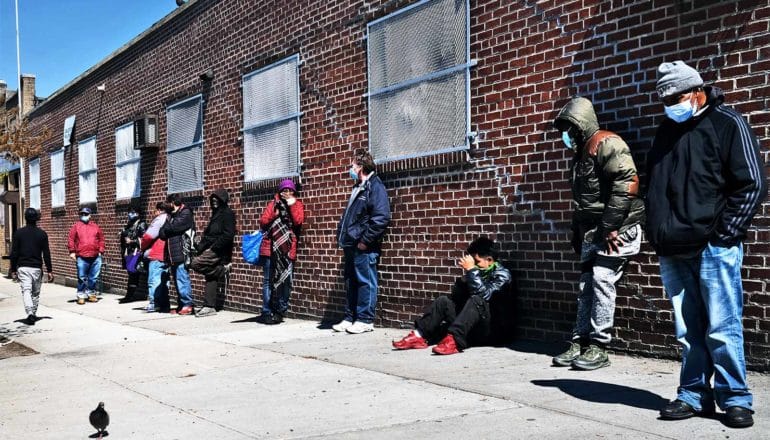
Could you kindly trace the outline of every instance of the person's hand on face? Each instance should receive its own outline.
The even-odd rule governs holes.
[[[466,254],[465,253],[458,261],[458,266],[460,266],[463,270],[468,271],[476,267],[476,263],[474,257],[470,255]]]
[[[284,188],[280,193],[280,197],[288,203],[286,204],[290,206],[293,205],[296,201],[296,199],[292,190],[288,188]]]

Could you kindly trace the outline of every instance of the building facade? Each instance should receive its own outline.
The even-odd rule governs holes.
[[[73,281],[76,267],[67,259],[66,234],[81,205],[91,206],[107,237],[105,284],[119,290],[126,280],[120,268],[118,235],[130,205],[138,205],[146,212],[169,193],[179,193],[193,209],[200,232],[210,216],[206,198],[217,187],[229,190],[240,235],[257,229],[258,217],[281,178],[294,178],[308,218],[299,245],[291,310],[292,316],[338,320],[343,309],[342,253],[336,246],[335,231],[352,186],[347,172],[355,149],[371,150],[387,188],[394,217],[383,244],[377,325],[406,326],[438,295],[446,292],[459,273],[455,260],[472,238],[483,234],[502,243],[504,263],[516,274],[519,336],[532,339],[557,341],[569,335],[574,316],[579,267],[569,244],[571,197],[568,181],[569,157],[550,121],[572,95],[593,100],[602,126],[623,135],[640,166],[664,112],[653,91],[658,63],[682,58],[699,69],[707,81],[725,89],[728,102],[744,114],[760,139],[765,160],[770,142],[770,85],[770,2],[633,1],[517,2],[449,0],[303,1],[191,0],[53,95],[30,114],[35,127],[54,130],[47,152],[29,165],[29,198],[38,198],[43,214],[41,225],[50,232],[56,275]],[[661,286],[656,256],[648,246],[630,264],[618,292],[614,350],[658,356],[677,356],[670,305]],[[746,353],[751,369],[770,368],[770,295],[768,291],[770,219],[766,204],[748,235],[744,264]],[[226,307],[258,312],[262,270],[242,263],[238,238]],[[151,137],[132,139],[136,127],[157,135],[157,147]],[[201,298],[202,278],[194,275],[194,295]]]

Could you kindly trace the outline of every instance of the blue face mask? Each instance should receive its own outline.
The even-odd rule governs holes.
[[[358,173],[352,168],[350,168],[349,173],[350,176],[353,181],[358,182],[359,178],[358,177]]]
[[[573,139],[570,137],[568,131],[564,131],[563,133],[562,131],[562,139],[567,149],[574,150],[575,147]]]
[[[695,112],[695,110],[690,100],[689,100],[670,106],[665,106],[664,110],[668,118],[678,123],[684,122],[688,120],[692,117]]]

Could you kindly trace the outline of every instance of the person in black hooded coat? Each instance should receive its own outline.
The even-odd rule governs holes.
[[[231,262],[234,236],[236,232],[235,215],[228,205],[229,195],[225,189],[217,189],[209,196],[209,200],[212,213],[210,220],[203,233],[203,237],[195,247],[197,256],[193,259],[191,267],[195,271],[204,275],[206,283],[203,307],[196,312],[196,316],[201,317],[216,314],[216,300],[220,279],[226,274],[226,266]]]

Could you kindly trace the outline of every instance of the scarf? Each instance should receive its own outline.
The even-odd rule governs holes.
[[[285,202],[282,200],[274,203],[274,209],[278,210],[278,215],[269,226],[269,234],[271,242],[271,257],[273,260],[273,272],[271,282],[274,290],[285,282],[291,273],[290,268],[291,262],[289,258],[289,253],[291,249],[293,236],[293,222],[289,213],[289,208]]]

